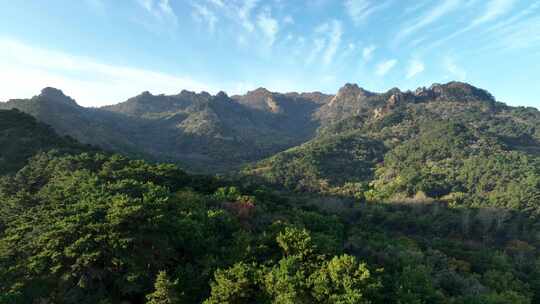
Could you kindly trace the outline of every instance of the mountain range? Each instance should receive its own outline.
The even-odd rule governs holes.
[[[179,162],[192,171],[213,172],[221,172],[235,168],[243,164],[261,159],[310,139],[314,135],[319,123],[311,118],[329,96],[320,93],[302,94],[282,94],[272,93],[264,89],[258,89],[243,96],[230,97],[221,92],[214,96],[205,92],[199,93],[184,91],[172,96],[156,95],[145,92],[117,105],[100,108],[84,108],[57,89],[45,87],[40,94],[29,99],[11,100],[5,103],[0,103],[0,108],[7,109],[16,108],[34,116],[39,120],[51,125],[59,134],[72,136],[82,142],[99,146],[106,149],[163,161]]]
[[[14,108],[27,113],[50,125],[61,135],[68,135],[82,142],[113,151],[157,161],[174,162],[191,172],[235,174],[241,178],[249,178],[299,191],[319,192],[341,195],[359,195],[373,199],[413,197],[420,193],[429,197],[454,199],[463,195],[471,199],[488,200],[494,205],[525,204],[525,196],[536,195],[539,181],[538,158],[540,154],[540,113],[536,108],[512,107],[498,101],[488,92],[460,81],[419,88],[414,91],[402,91],[396,88],[383,93],[370,92],[354,84],[345,84],[334,96],[318,92],[306,93],[276,93],[260,88],[242,95],[228,96],[224,91],[214,95],[204,92],[196,93],[185,90],[176,95],[156,95],[146,92],[115,105],[98,108],[84,108],[57,89],[47,87],[37,96],[0,103],[0,109]],[[508,175],[490,176],[498,162],[507,166]],[[523,196],[509,198],[513,194]]]

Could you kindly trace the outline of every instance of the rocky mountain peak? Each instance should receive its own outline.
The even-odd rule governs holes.
[[[391,89],[387,92],[393,95],[399,94],[403,93],[402,92],[399,88],[395,87]]]
[[[264,97],[272,95],[272,92],[271,92],[265,88],[261,87],[257,88],[257,89],[250,91],[247,92],[246,96],[255,97]]]
[[[45,100],[52,101],[58,103],[60,103],[72,105],[77,105],[76,101],[70,97],[65,95],[61,90],[51,87],[47,87],[43,89],[42,89],[40,94],[38,97]]]
[[[227,99],[229,98],[226,92],[222,91],[219,91],[216,96],[217,98],[222,99]]]
[[[329,104],[331,106],[341,101],[352,102],[357,102],[370,96],[374,95],[374,94],[360,87],[356,84],[347,83],[343,87],[339,89],[337,94],[332,98]]]
[[[356,84],[346,83],[343,87],[339,89],[337,94],[336,96],[344,97],[345,96],[361,96],[366,97],[374,94],[360,87]]]
[[[205,91],[201,91],[199,95],[204,98],[210,98],[212,95],[209,93]],[[195,95],[197,95],[196,93]]]
[[[282,112],[281,108],[273,93],[265,88],[260,87],[252,91],[248,91],[246,95],[238,96],[233,96],[233,99],[242,104],[251,108],[275,113]]]
[[[196,95],[196,93],[192,91],[184,90],[183,90],[176,96],[192,96]]]
[[[357,92],[361,90],[359,86],[356,84],[350,83],[346,83],[345,85],[338,90],[338,94],[353,93]]]
[[[443,99],[461,101],[495,101],[494,97],[488,92],[482,89],[477,88],[467,83],[454,81],[444,84],[433,84],[429,89],[431,92],[432,97],[436,97],[438,99]],[[423,88],[420,92],[425,94],[426,89]]]
[[[425,87],[419,87],[421,88],[417,88],[414,92],[414,95],[417,97],[426,98],[430,98],[434,96],[434,92],[430,89]]]

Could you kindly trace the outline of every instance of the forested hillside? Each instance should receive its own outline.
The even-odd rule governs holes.
[[[517,134],[529,134],[531,140],[537,136],[532,130],[508,128],[502,139],[495,135],[503,132],[486,126],[488,136],[457,121],[418,126],[413,133],[405,132],[393,122],[414,123],[403,118],[373,122],[374,135],[368,129],[348,130],[348,125],[361,126],[361,119],[320,131],[321,136],[339,131],[339,135],[320,138],[277,157],[275,161],[288,163],[275,170],[295,170],[292,179],[304,179],[307,188],[320,179],[333,177],[329,185],[338,186],[350,180],[367,188],[353,199],[335,197],[323,187],[320,195],[275,190],[252,179],[237,182],[188,174],[172,164],[155,164],[94,150],[58,136],[50,128],[17,111],[3,111],[0,132],[12,148],[0,150],[3,161],[16,159],[21,168],[14,166],[0,180],[0,303],[463,303],[540,303],[540,225],[534,193],[538,166],[530,142],[520,140],[513,146]],[[447,204],[445,200],[399,201],[380,189],[391,189],[406,196],[421,192],[436,198],[459,192],[469,204]],[[533,124],[536,111],[519,111],[523,124]],[[393,185],[395,176],[408,177],[411,171],[419,175],[402,184]],[[447,188],[447,181],[456,181],[458,186],[471,188]],[[466,170],[462,177],[451,170]],[[364,185],[367,180],[377,181],[371,185]],[[294,181],[284,185],[295,188]]]
[[[409,201],[417,199],[438,200],[448,204],[513,209],[539,214],[540,210],[540,112],[533,108],[514,108],[495,102],[489,93],[461,83],[451,83],[411,92],[402,93],[396,89],[381,95],[369,93],[350,85],[345,86],[331,102],[322,109],[326,119],[333,121],[321,128],[314,139],[300,146],[285,151],[244,169],[243,174],[297,191],[307,191],[353,197],[369,201]]]
[[[24,166],[30,157],[40,152],[45,152],[54,149],[61,153],[74,153],[86,151],[91,151],[93,147],[82,145],[72,138],[58,136],[51,127],[39,122],[34,118],[17,110],[0,110],[0,175],[16,172]]]

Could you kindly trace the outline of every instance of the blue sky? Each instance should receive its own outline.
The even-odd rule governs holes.
[[[499,100],[512,105],[540,106],[540,1],[510,0],[309,0],[79,0],[18,1],[0,0],[0,100],[33,96],[46,86],[56,86],[85,106],[96,106],[117,103],[146,90],[155,93],[175,94],[185,89],[215,93],[222,89],[230,94],[241,93],[262,86],[275,91],[320,91],[334,94],[345,82],[354,82],[371,91],[383,91],[393,87],[408,89],[454,80],[465,81],[488,90]]]

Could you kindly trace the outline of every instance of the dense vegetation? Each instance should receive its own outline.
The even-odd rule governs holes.
[[[58,136],[51,127],[37,121],[31,116],[22,113],[17,110],[0,110],[0,175],[16,172],[24,166],[30,157],[41,151],[48,151],[52,149],[56,149],[60,152],[70,153],[88,151],[91,147],[82,145],[72,138]]]
[[[339,94],[333,106],[340,108],[358,104],[363,112],[351,116],[349,112],[334,111],[345,116],[321,128],[316,138],[302,145],[283,152],[245,168],[242,173],[250,179],[254,178],[293,190],[314,192],[355,198],[370,201],[400,202],[419,200],[443,201],[449,204],[476,207],[494,207],[540,214],[540,160],[539,111],[532,108],[513,108],[494,102],[487,93],[470,87],[450,83],[437,99],[432,96],[434,89],[424,98],[422,89],[414,94],[389,91],[386,95],[371,95],[363,97],[364,92],[357,88]],[[357,101],[358,96],[365,98],[365,102]],[[341,101],[345,105],[335,105]]]
[[[447,204],[438,200],[387,203],[282,192],[278,192],[252,181],[243,183],[187,174],[172,164],[155,164],[90,150],[68,141],[83,150],[63,151],[64,142],[47,127],[18,112],[4,112],[7,117],[18,117],[8,128],[26,136],[9,137],[12,147],[28,147],[25,155],[34,154],[21,169],[0,177],[0,303],[459,303],[540,303],[540,222],[536,213],[520,205],[509,208],[485,208],[480,204],[474,208],[464,204]],[[374,159],[363,151],[380,152],[378,147],[354,133],[328,142],[333,149],[324,150],[323,146],[308,145],[308,151],[316,151],[313,163],[322,155],[334,157],[333,151],[354,148],[357,163],[373,166]],[[496,170],[515,168],[509,179],[539,167],[518,152],[509,152],[512,161],[505,160],[498,168],[497,156],[483,168]],[[461,125],[445,124],[442,129],[432,128],[426,133],[437,137],[438,132],[453,130],[468,143],[476,137],[460,129]],[[460,145],[451,137],[434,142],[432,161],[441,161],[450,152],[437,148],[445,144]],[[39,140],[51,145],[25,146],[30,134],[40,134]],[[379,178],[383,173],[368,171],[350,171],[344,170],[362,177]],[[2,150],[2,159],[13,159],[17,149]],[[396,158],[410,155],[413,164],[420,152],[400,154],[395,151]],[[467,159],[468,149],[451,151]],[[323,172],[335,174],[336,168],[329,166]],[[33,126],[33,133],[21,133],[23,129]],[[419,143],[404,150],[416,151]],[[397,166],[402,162],[391,163],[387,166]]]
[[[344,132],[334,136],[318,138],[300,146],[287,150],[259,163],[255,166],[246,168],[246,173],[255,176],[262,176],[268,182],[281,185],[296,191],[331,192],[337,187],[347,188],[347,186],[356,187],[358,183],[372,179],[375,167],[382,159],[385,149],[384,145],[379,141],[364,137],[361,132],[354,131],[350,132]]]

